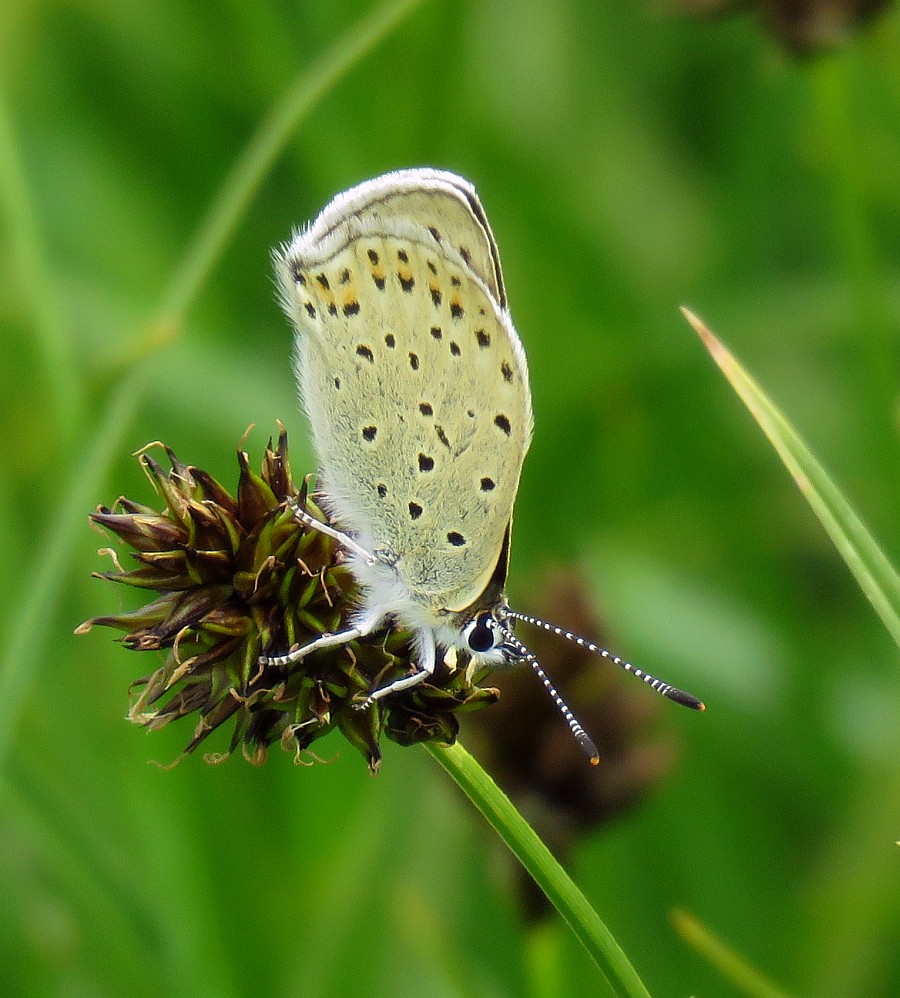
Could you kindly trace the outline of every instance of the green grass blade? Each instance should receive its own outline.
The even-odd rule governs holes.
[[[362,59],[420,4],[423,0],[392,0],[371,11],[310,67],[303,70],[290,85],[280,100],[271,110],[233,168],[183,259],[164,297],[162,314],[182,313],[205,281],[253,196],[299,123],[340,78]]]
[[[673,926],[682,939],[703,956],[739,989],[752,998],[790,998],[789,994],[773,984],[739,954],[719,939],[697,920],[686,912],[676,910],[672,912],[671,919]]]
[[[85,908],[91,911],[99,924],[114,922],[116,936],[121,948],[119,959],[145,959],[149,953],[158,960],[165,947],[156,896],[137,881],[128,855],[110,848],[105,828],[98,831],[73,813],[73,801],[66,798],[68,787],[51,786],[25,761],[17,759],[8,766],[9,773],[0,773],[0,806],[20,837],[34,853],[39,854]]]
[[[458,743],[450,747],[429,743],[425,746],[448,772],[499,835],[575,933],[608,981],[616,995],[626,998],[649,998],[649,993],[628,958],[587,900],[546,846],[475,759]]]
[[[80,427],[83,411],[82,387],[78,380],[70,328],[59,307],[57,288],[50,274],[18,147],[14,126],[5,95],[0,89],[0,212],[5,222],[4,255],[8,254],[31,326],[41,356],[47,379],[46,405],[53,414],[53,426],[60,449],[70,444]]]
[[[0,764],[4,759],[14,739],[16,722],[32,679],[39,665],[47,634],[47,623],[64,582],[71,557],[90,510],[96,507],[98,489],[130,423],[143,388],[140,367],[120,380],[106,406],[102,422],[93,432],[88,451],[76,465],[69,479],[58,493],[64,499],[53,516],[49,517],[50,530],[33,562],[33,567],[23,580],[21,589],[9,601],[8,632],[0,664]]]
[[[843,495],[786,419],[732,355],[699,318],[684,307],[682,312],[771,443],[894,640],[900,647],[900,578]]]
[[[143,367],[137,361],[179,335],[185,313],[209,275],[238,219],[292,132],[328,88],[371,50],[420,0],[393,0],[356,24],[312,67],[299,76],[264,122],[229,175],[163,295],[155,317],[135,339],[127,359],[120,362],[123,374],[104,410],[102,422],[92,430],[86,457],[78,463],[70,479],[57,491],[64,500],[52,519],[52,528],[34,558],[32,573],[24,579],[19,600],[10,600],[10,632],[0,663],[0,763],[5,758],[14,734],[15,725],[44,643],[43,629],[61,589],[84,518],[96,503],[99,487],[145,394]]]

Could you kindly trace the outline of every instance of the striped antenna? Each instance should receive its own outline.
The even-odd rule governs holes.
[[[504,617],[522,621],[564,638],[582,648],[608,660],[640,679],[659,694],[677,703],[695,710],[704,711],[706,706],[702,701],[690,694],[668,684],[639,669],[603,648],[565,629],[536,617],[520,613],[504,608]]]
[[[521,659],[529,663],[565,718],[579,746],[588,757],[592,765],[598,765],[600,760],[598,751],[595,745],[559,694],[541,667],[535,656],[506,628],[502,628],[504,644],[510,646],[518,655]]]

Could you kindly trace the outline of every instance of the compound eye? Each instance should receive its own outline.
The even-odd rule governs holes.
[[[475,652],[485,652],[491,650],[495,645],[495,634],[493,626],[494,621],[490,614],[486,613],[479,616],[472,625],[466,639],[470,649]]]

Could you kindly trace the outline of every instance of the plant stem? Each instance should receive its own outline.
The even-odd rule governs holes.
[[[559,912],[582,943],[608,981],[615,994],[621,998],[649,998],[649,993],[632,965],[610,932],[584,896],[546,846],[505,795],[478,763],[459,743],[449,747],[430,742],[426,746],[480,811]]]

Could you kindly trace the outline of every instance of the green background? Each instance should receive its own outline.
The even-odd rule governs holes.
[[[539,607],[545,566],[578,566],[615,650],[707,700],[705,717],[667,705],[653,723],[678,745],[678,765],[641,807],[580,839],[566,863],[655,995],[739,995],[669,924],[673,907],[688,910],[789,991],[816,996],[900,995],[900,747],[896,650],[783,468],[677,311],[685,303],[703,316],[783,408],[893,557],[900,550],[897,375],[900,245],[900,19],[892,12],[835,54],[798,63],[751,16],[689,21],[651,3],[423,2],[320,98],[252,197],[174,339],[153,348],[145,328],[224,179],[275,100],[374,9],[367,3],[5,3],[2,24],[0,303],[0,584],[4,593],[0,685],[0,959],[4,993],[19,995],[599,995],[606,986],[563,925],[524,928],[503,849],[425,752],[388,745],[379,777],[336,735],[316,747],[331,764],[300,768],[275,748],[261,770],[236,757],[216,768],[196,756],[168,772],[147,763],[174,759],[190,732],[182,726],[149,736],[123,722],[128,682],[154,668],[110,641],[111,631],[73,637],[78,621],[134,604],[133,595],[88,577],[105,567],[86,513],[121,494],[149,502],[150,489],[130,453],[155,438],[232,485],[235,447],[250,422],[253,463],[280,418],[291,433],[294,472],[314,469],[289,367],[290,331],[275,304],[268,252],[339,190],[389,169],[424,164],[457,171],[476,182],[501,248],[512,312],[529,356],[537,426],[517,505],[510,598]]]

